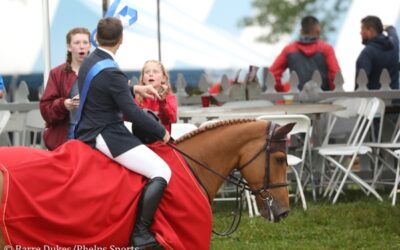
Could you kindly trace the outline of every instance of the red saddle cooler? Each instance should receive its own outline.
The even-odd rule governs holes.
[[[32,247],[55,246],[63,247],[86,246],[109,248],[129,246],[129,239],[136,214],[136,206],[146,179],[139,175],[126,169],[108,158],[98,151],[77,140],[71,140],[53,152],[25,147],[0,147],[0,169],[4,175],[3,197],[1,205],[1,229],[7,245]],[[164,144],[154,144],[149,146],[168,163],[172,170],[172,177],[155,216],[152,231],[156,233],[156,237],[165,249],[209,249],[210,245],[212,225],[212,211],[206,196],[180,154]]]

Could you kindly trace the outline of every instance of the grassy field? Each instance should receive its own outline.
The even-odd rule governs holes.
[[[308,210],[304,212],[299,204],[292,204],[290,216],[279,223],[270,223],[261,217],[249,218],[245,210],[239,228],[233,235],[226,237],[213,236],[210,249],[227,249],[231,250],[238,249],[342,249],[400,249],[400,201],[396,206],[392,207],[387,195],[384,195],[384,202],[379,202],[375,197],[368,197],[362,193],[355,191],[342,198],[334,205],[327,201],[319,201],[314,204],[308,196]],[[212,207],[219,212],[214,212],[214,229],[221,230],[232,220],[228,215],[231,210],[225,204],[216,208],[217,204]]]

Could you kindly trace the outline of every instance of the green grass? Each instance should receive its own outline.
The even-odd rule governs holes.
[[[346,196],[333,205],[327,201],[319,201],[314,204],[308,196],[308,211],[303,211],[299,203],[292,205],[290,216],[278,223],[271,223],[261,217],[249,218],[247,210],[243,211],[243,215],[239,228],[233,235],[225,237],[213,236],[211,243],[211,249],[244,249],[351,249],[400,249],[400,202],[393,208],[387,194],[384,194],[384,202],[379,202],[375,197],[368,197],[358,191],[351,191],[350,196],[346,190]],[[232,209],[225,205],[218,205],[218,212],[214,212],[213,224],[215,229],[220,230],[230,223],[231,219],[228,215]]]

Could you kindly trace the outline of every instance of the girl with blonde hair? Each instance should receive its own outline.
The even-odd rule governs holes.
[[[153,99],[149,98],[144,98],[138,95],[136,98],[136,102],[140,107],[144,109],[148,109],[156,113],[164,127],[171,133],[171,124],[176,122],[177,116],[177,100],[175,95],[173,94],[171,86],[169,82],[169,76],[162,63],[156,60],[150,60],[146,61],[142,69],[140,78],[139,83],[141,85],[151,85],[159,92],[160,99],[156,98]]]

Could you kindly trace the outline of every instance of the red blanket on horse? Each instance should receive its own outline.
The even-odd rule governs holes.
[[[136,206],[145,182],[144,178],[124,168],[90,147],[78,141],[74,140],[68,142],[53,152],[23,147],[0,148],[0,169],[4,175],[4,189],[1,207],[1,229],[7,244],[25,246],[95,246],[99,247],[128,246],[128,238],[131,232],[136,214]],[[180,155],[167,146],[159,144],[151,146],[171,167],[173,174],[155,217],[152,230],[165,249],[208,249],[211,240],[212,214],[207,198]]]

